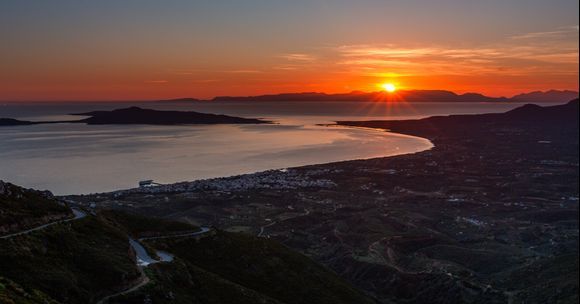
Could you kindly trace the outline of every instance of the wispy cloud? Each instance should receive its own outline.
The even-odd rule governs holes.
[[[143,82],[151,84],[162,84],[169,83],[169,81],[167,80],[146,80]]]
[[[222,81],[218,79],[202,79],[200,80],[195,80],[191,81],[191,83],[198,84],[207,84],[214,83]]]
[[[398,45],[348,45],[335,48],[339,56],[338,65],[372,76],[378,73],[392,72],[410,75],[463,75],[486,74],[519,75],[530,73],[568,74],[578,72],[578,27],[567,27],[552,31],[531,33],[510,37],[504,41],[491,45],[460,48],[456,48],[441,46],[415,47],[406,47]]]
[[[277,57],[285,59],[289,61],[300,62],[311,62],[316,60],[316,57],[310,54],[300,53],[288,53],[286,54],[282,54]]]
[[[578,37],[579,25],[573,25],[575,26],[570,26],[558,28],[557,30],[549,31],[533,32],[515,35],[509,38],[519,40],[534,39],[552,39],[569,38],[574,36]]]
[[[242,69],[238,70],[234,70],[224,71],[228,73],[241,74],[252,74],[263,73],[263,71],[259,70],[245,69]]]
[[[282,65],[280,66],[274,66],[273,69],[276,70],[291,71],[298,70],[299,68],[299,66],[293,65]]]

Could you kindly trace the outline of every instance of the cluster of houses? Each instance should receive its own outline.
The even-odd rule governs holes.
[[[308,175],[301,174],[295,170],[269,170],[269,171],[223,178],[217,178],[163,185],[156,183],[151,180],[147,180],[139,182],[139,188],[118,191],[114,194],[120,195],[130,193],[159,193],[190,192],[203,190],[222,191],[234,191],[260,189],[295,189],[311,187],[324,188],[331,188],[336,187],[335,183],[327,179],[321,179],[313,178]]]

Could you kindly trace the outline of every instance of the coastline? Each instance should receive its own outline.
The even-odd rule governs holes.
[[[274,179],[279,179],[279,173],[285,173],[289,171],[299,171],[305,168],[316,166],[323,166],[341,163],[361,161],[376,159],[381,159],[407,155],[411,155],[432,150],[435,146],[429,139],[409,134],[391,132],[386,129],[334,124],[319,125],[318,126],[353,129],[375,132],[379,132],[383,134],[388,133],[388,136],[406,138],[410,138],[427,142],[429,146],[419,151],[394,153],[384,156],[375,156],[367,157],[324,162],[295,166],[279,168],[275,168],[245,173],[209,178],[205,178],[161,184],[149,187],[139,187],[101,192],[77,194],[65,194],[56,196],[67,198],[68,197],[115,194],[113,195],[121,195],[127,193],[153,193],[176,192],[195,189],[211,188],[213,183],[222,183],[234,180],[236,184],[244,183],[243,179],[248,179],[247,183],[252,187],[262,187],[256,184],[256,180],[261,180],[265,183],[269,183]],[[302,183],[296,182],[291,182],[300,185],[308,185],[309,182]],[[226,189],[227,186],[220,185],[215,187]],[[274,175],[273,179],[269,175]],[[239,186],[234,186],[239,189]],[[291,177],[293,179],[298,177]]]
[[[525,107],[507,114],[448,116],[402,122],[348,122],[356,126],[387,128],[398,133],[419,135],[432,141],[435,146],[427,151],[397,156],[312,165],[255,175],[251,185],[239,184],[235,178],[188,188],[186,184],[172,192],[146,193],[112,193],[67,198],[81,204],[94,203],[97,208],[110,208],[249,233],[276,240],[315,259],[371,295],[383,301],[442,302],[449,297],[474,302],[485,302],[533,299],[538,302],[551,302],[552,290],[560,290],[559,300],[577,295],[577,272],[553,267],[577,264],[578,226],[578,102],[556,109],[562,113],[551,115],[556,108]],[[406,295],[391,292],[403,288],[425,292]],[[533,279],[532,273],[549,277],[549,284]],[[437,291],[445,290],[445,298]]]

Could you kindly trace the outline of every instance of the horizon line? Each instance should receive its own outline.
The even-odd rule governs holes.
[[[394,93],[389,93],[382,91],[370,91],[354,90],[347,92],[342,92],[332,93],[312,91],[291,92],[269,93],[253,95],[217,95],[207,99],[188,96],[184,97],[171,97],[155,99],[78,99],[46,100],[4,100],[0,99],[0,105],[12,103],[57,103],[80,102],[86,103],[93,102],[106,103],[139,102],[152,102],[169,101],[183,99],[195,99],[204,102],[209,102],[213,101],[217,98],[223,97],[238,98],[247,98],[265,96],[287,95],[298,94],[313,94],[336,95],[341,95],[357,93],[366,94],[380,93],[391,94],[397,94],[396,92],[436,91],[449,92],[459,96],[470,94],[478,94],[486,97],[500,99],[502,98],[509,99],[519,95],[539,92],[540,93],[545,93],[553,91],[562,92],[569,92],[579,94],[579,91],[572,89],[551,89],[543,90],[523,91],[510,97],[504,96],[490,96],[482,93],[469,91],[468,92],[460,93],[451,90],[439,89],[399,89]]]

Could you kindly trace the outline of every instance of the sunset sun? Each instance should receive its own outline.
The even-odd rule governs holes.
[[[396,91],[397,89],[395,85],[391,83],[385,83],[381,85],[382,89],[387,92],[391,93]]]

